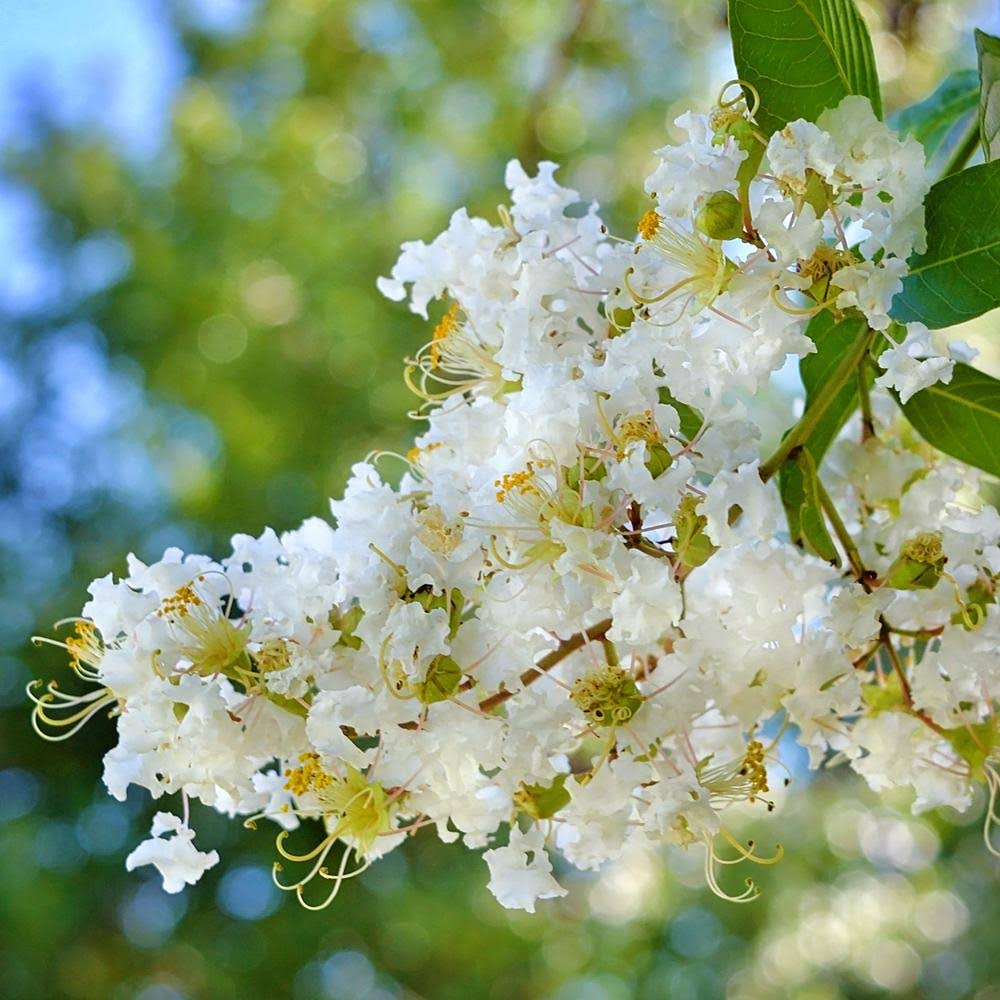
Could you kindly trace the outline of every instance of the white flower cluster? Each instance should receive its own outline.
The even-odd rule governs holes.
[[[442,301],[430,341],[407,364],[426,427],[410,454],[358,463],[330,523],[312,518],[294,532],[234,537],[232,555],[220,562],[171,549],[153,566],[130,557],[127,577],[99,579],[65,647],[90,693],[34,692],[36,729],[62,739],[102,710],[117,716],[118,744],[105,757],[105,785],[120,800],[130,785],[184,797],[185,819],[162,813],[127,865],[156,864],[173,892],[219,860],[194,848],[186,800],[279,826],[275,880],[311,908],[327,905],[345,881],[423,827],[485,853],[492,891],[504,906],[533,910],[536,900],[562,895],[548,852],[581,869],[596,869],[637,839],[704,848],[708,884],[721,895],[720,864],[776,861],[727,832],[724,809],[739,801],[771,810],[778,741],[761,730],[777,714],[819,765],[845,759],[877,789],[912,786],[918,807],[969,805],[975,781],[998,784],[990,762],[1000,743],[990,692],[998,687],[1000,619],[994,608],[1000,516],[977,499],[971,474],[894,432],[885,395],[875,391],[876,434],[850,424],[822,469],[842,559],[821,560],[790,542],[776,480],[761,475],[759,432],[747,401],[788,358],[814,350],[803,329],[816,312],[860,310],[883,345],[881,385],[907,395],[950,374],[951,360],[934,355],[923,328],[890,328],[889,307],[912,252],[924,243],[922,202],[928,186],[921,147],[893,136],[862,98],[849,98],[815,124],[797,120],[765,142],[740,99],[678,119],[689,140],[665,150],[646,187],[655,200],[634,241],[610,238],[596,211],[556,182],[550,162],[532,178],[515,162],[506,171],[511,200],[496,225],[460,210],[433,243],[408,243],[381,291],[425,317],[431,301]],[[397,461],[404,467],[396,488],[381,477]],[[320,821],[319,835],[293,831],[307,818]],[[752,880],[735,900],[757,895]]]

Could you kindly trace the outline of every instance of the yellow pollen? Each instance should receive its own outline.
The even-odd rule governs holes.
[[[333,778],[323,770],[318,754],[312,753],[304,753],[299,756],[300,766],[285,771],[285,775],[288,780],[285,785],[286,789],[299,796],[309,791],[318,791],[328,787],[332,784]]]
[[[654,208],[646,211],[637,223],[637,230],[642,239],[647,241],[653,239],[657,234],[659,230],[661,222],[661,218]]]
[[[253,655],[254,664],[261,673],[267,673],[287,669],[290,665],[290,651],[288,641],[280,638],[266,640]]]
[[[533,485],[534,474],[534,463],[529,460],[524,470],[504,474],[500,479],[496,479],[494,484],[497,488],[496,493],[497,502],[503,503],[509,493],[515,490],[522,493],[537,491],[537,487]]]
[[[190,610],[201,606],[203,601],[194,588],[193,584],[186,584],[180,588],[173,594],[165,598],[156,613],[160,617],[175,615],[183,617],[188,614]]]
[[[642,415],[627,416],[620,421],[617,430],[620,436],[623,446],[639,441],[643,441],[651,445],[661,443],[662,437],[654,421],[652,411],[647,409]]]
[[[440,344],[451,336],[458,330],[460,324],[459,317],[459,307],[456,302],[447,311],[435,327],[432,334],[431,359],[436,366],[439,362],[441,355]]]
[[[597,672],[578,679],[573,686],[570,696],[573,701],[592,723],[599,726],[610,726],[628,722],[642,704],[643,698],[632,675],[619,666],[607,665]]]
[[[739,773],[748,780],[750,785],[749,800],[752,804],[763,793],[769,792],[765,762],[765,753],[763,744],[756,740],[752,740],[748,743],[742,766]],[[774,807],[768,802],[769,809]]]
[[[942,543],[942,535],[938,532],[924,532],[904,543],[900,550],[903,557],[912,559],[917,562],[932,565],[945,561],[945,555]],[[66,640],[68,646],[70,640]]]
[[[65,646],[70,656],[70,665],[72,669],[79,670],[81,663],[97,666],[103,654],[103,646],[96,633],[96,629],[92,622],[86,621],[77,621],[74,625],[75,635],[65,638]]]
[[[709,120],[710,127],[716,132],[726,129],[736,121],[744,119],[743,113],[732,108],[727,107],[725,108],[718,108],[713,111]]]
[[[406,453],[406,458],[409,463],[414,464],[418,463],[422,456],[430,453],[442,446],[443,442],[432,442],[422,447],[418,446],[413,447]]]
[[[450,523],[446,519],[440,506],[434,505],[417,514],[417,519],[420,524],[418,537],[429,550],[444,554],[449,554],[455,550],[462,541],[464,530],[461,522]]]
[[[850,251],[842,250],[821,243],[810,258],[798,261],[797,268],[799,273],[815,282],[828,279],[835,273],[841,269],[856,263],[856,258]]]

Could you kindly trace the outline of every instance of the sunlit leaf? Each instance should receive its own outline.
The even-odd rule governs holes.
[[[846,95],[868,96],[877,115],[881,117],[881,97],[870,36],[853,0],[729,0],[729,22],[736,65],[740,78],[758,91],[761,103],[756,119],[768,135],[798,117],[814,121],[824,109],[835,107]]]
[[[980,126],[982,143],[986,160],[992,160],[1000,157],[1000,38],[977,29],[975,34],[979,63],[980,87]]]
[[[956,364],[951,382],[947,384],[938,383],[915,394],[903,407],[905,414],[916,429],[930,444],[950,455],[996,476],[1000,476],[1000,380],[965,364]]]
[[[910,260],[910,274],[904,279],[903,289],[893,300],[892,316],[900,322],[919,321],[934,329],[953,325],[972,319],[1000,305],[1000,283],[997,279],[1000,265],[1000,160],[968,168],[944,178],[932,187],[926,200],[927,252]]]

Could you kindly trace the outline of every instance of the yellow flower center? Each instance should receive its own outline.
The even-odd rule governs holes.
[[[637,230],[641,238],[648,241],[654,238],[658,232],[662,221],[660,216],[654,208],[646,211],[637,223]]]
[[[447,311],[435,327],[433,331],[430,352],[431,360],[434,365],[439,365],[441,358],[441,344],[458,331],[460,326],[459,315],[459,307],[456,302]]]
[[[329,786],[335,780],[322,767],[318,753],[302,753],[299,758],[300,763],[297,767],[285,770],[285,775],[288,780],[284,787],[295,795],[300,796],[310,791],[319,791]]]

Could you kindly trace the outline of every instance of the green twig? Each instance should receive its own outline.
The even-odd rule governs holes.
[[[875,428],[868,377],[867,361],[863,359],[857,370],[858,389],[862,419],[861,439],[863,444],[875,435]]]
[[[778,471],[791,454],[804,445],[812,435],[841,390],[854,375],[855,370],[864,358],[874,335],[874,330],[867,328],[850,349],[844,354],[833,373],[805,411],[799,421],[786,435],[775,452],[760,466],[759,473],[762,480],[766,482]]]
[[[858,581],[867,592],[872,591],[869,582],[871,575],[864,565],[859,552],[831,497],[818,476],[815,481],[821,505],[825,514],[845,553]]]

